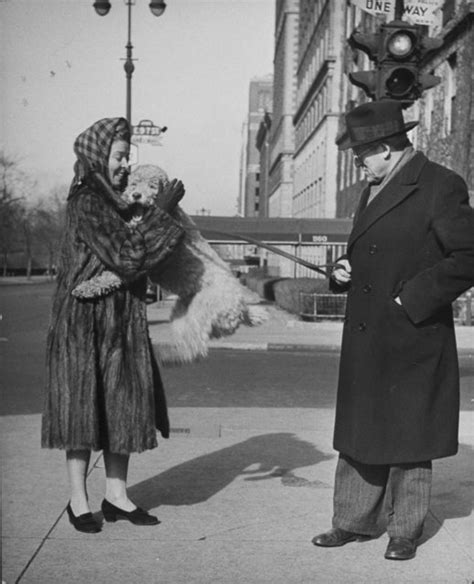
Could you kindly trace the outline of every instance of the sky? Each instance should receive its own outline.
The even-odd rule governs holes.
[[[156,164],[185,183],[186,194],[181,204],[189,214],[203,208],[215,215],[235,215],[239,185],[239,166],[243,124],[248,108],[248,89],[251,78],[267,75],[273,71],[275,0],[167,0],[166,12],[160,17],[153,16],[148,7],[149,0],[136,0],[132,10],[132,39],[135,68],[132,83],[132,124],[145,119],[169,129],[162,135],[161,146],[139,145],[138,162]],[[31,193],[33,198],[56,184],[70,184],[74,159],[72,148],[75,137],[95,121],[104,117],[125,116],[126,86],[123,61],[127,39],[127,8],[124,0],[110,0],[112,7],[108,15],[100,17],[93,8],[93,0],[0,0],[1,70],[0,106],[1,116],[0,147],[6,154],[19,160],[23,169],[39,178],[38,193]]]

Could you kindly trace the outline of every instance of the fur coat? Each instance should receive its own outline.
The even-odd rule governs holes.
[[[177,220],[155,207],[135,229],[131,230],[109,191],[102,187],[108,155],[117,125],[127,123],[121,117],[99,121],[76,140],[75,149],[78,158],[87,159],[89,168],[102,175],[102,183],[95,181],[81,168],[77,168],[67,205],[67,221],[61,251],[47,343],[47,367],[42,424],[42,446],[51,448],[103,450],[119,453],[129,453],[157,446],[156,427],[165,438],[170,432],[164,390],[149,338],[145,303],[146,275],[152,266],[164,261],[181,239],[183,231]],[[80,283],[102,273],[105,269],[113,270],[125,283],[111,294],[92,298],[80,298],[71,293]]]
[[[171,215],[184,229],[184,235],[165,261],[155,265],[147,272],[150,280],[177,297],[171,315],[171,343],[161,345],[159,352],[160,363],[177,364],[190,362],[208,355],[209,339],[233,334],[241,324],[252,326],[262,323],[267,317],[266,311],[255,304],[259,302],[258,296],[240,284],[227,265],[201,235],[193,220],[178,206]],[[168,184],[168,176],[159,166],[143,165],[136,168],[130,177],[123,199],[137,213],[154,205],[156,194]],[[121,287],[122,281],[118,275],[108,270],[92,279],[83,282],[72,291],[76,296],[88,298],[108,294]],[[131,230],[140,224],[140,215],[135,215],[129,223]]]

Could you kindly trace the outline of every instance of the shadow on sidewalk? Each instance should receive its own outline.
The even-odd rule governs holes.
[[[187,461],[129,488],[129,496],[140,505],[148,509],[155,508],[161,505],[193,505],[207,500],[227,486],[237,478],[244,476],[246,481],[255,481],[278,479],[286,486],[331,487],[320,481],[311,481],[294,475],[293,470],[303,467],[311,466],[332,458],[316,449],[313,444],[299,439],[290,433],[273,433],[253,437],[239,443]]]
[[[443,525],[444,521],[457,518],[470,517],[474,507],[474,479],[473,475],[474,461],[474,450],[470,445],[460,444],[458,453],[456,456],[434,461],[433,470],[433,489],[431,498],[430,511],[420,543],[424,543],[436,535]]]

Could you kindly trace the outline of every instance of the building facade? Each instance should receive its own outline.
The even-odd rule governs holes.
[[[294,173],[293,169],[294,143],[294,133],[293,118],[295,111],[296,87],[296,77],[298,50],[299,0],[276,0],[275,9],[274,85],[273,94],[273,111],[270,141],[269,194],[268,217],[291,217],[293,212],[292,206]]]
[[[239,167],[239,190],[236,205],[237,216],[245,216],[245,198],[247,157],[248,126],[248,120],[246,120],[242,123],[241,132],[241,145]]]
[[[260,154],[259,195],[258,213],[256,214],[260,217],[269,217],[269,194],[270,158],[270,137],[272,122],[272,116],[270,112],[265,112],[264,116],[260,123],[259,129],[257,133],[256,142],[256,147]]]
[[[348,77],[349,73],[364,70],[371,70],[373,65],[366,54],[361,51],[355,50],[350,47],[347,40],[351,34],[356,28],[364,32],[374,33],[379,25],[387,19],[371,15],[347,2],[346,7],[344,23],[343,75],[341,81],[341,93],[342,103],[341,107],[343,114],[360,104],[370,100],[361,89],[351,83]],[[360,193],[363,187],[363,172],[354,166],[351,151],[338,152],[335,146],[334,155],[337,161],[337,178],[336,217],[353,217]],[[344,131],[344,124],[343,115],[340,116],[338,128],[338,135]]]
[[[260,153],[257,147],[257,136],[261,122],[266,112],[272,112],[273,84],[273,75],[270,74],[264,77],[256,77],[251,80],[249,88],[249,109],[247,118],[244,162],[242,184],[244,185],[243,196],[243,215],[246,217],[255,217],[259,215],[260,205]]]
[[[474,206],[474,2],[465,0],[450,0],[444,3],[442,27],[437,36],[443,40],[442,46],[435,52],[429,55],[423,67],[423,72],[431,73],[440,77],[441,81],[437,86],[425,92],[422,98],[414,104],[412,117],[420,120],[420,124],[414,131],[415,145],[432,160],[450,168],[462,176],[467,183],[470,195],[471,205]]]
[[[336,217],[337,177],[337,158],[335,144],[342,103],[341,87],[343,71],[342,67],[346,40],[345,17],[347,6],[346,1],[314,0],[300,0],[299,23],[299,38],[296,105],[294,118],[295,136],[293,217]]]

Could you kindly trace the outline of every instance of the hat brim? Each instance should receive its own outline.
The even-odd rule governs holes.
[[[346,131],[337,138],[336,139],[336,143],[338,146],[338,150],[343,151],[352,148],[366,145],[378,142],[383,142],[384,139],[403,134],[409,131],[419,124],[419,121],[412,121],[405,123],[403,130],[399,131],[389,134],[367,141],[351,141],[347,131]]]

